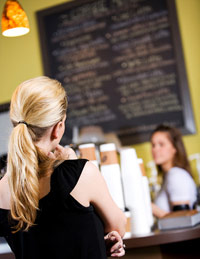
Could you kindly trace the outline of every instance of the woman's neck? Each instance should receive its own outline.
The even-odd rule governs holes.
[[[47,195],[50,191],[50,181],[51,177],[49,176],[44,177],[40,178],[39,183],[40,195],[39,199],[40,199]]]
[[[39,149],[47,155],[48,155],[49,152],[53,150],[55,145],[53,141],[51,136],[52,128],[51,126],[46,132],[44,136],[42,136],[42,138],[37,142],[35,144]]]
[[[165,174],[166,173],[173,167],[173,165],[171,161],[166,163],[165,163],[161,165],[162,170]]]

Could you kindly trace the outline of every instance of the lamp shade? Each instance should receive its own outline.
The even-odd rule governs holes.
[[[7,0],[4,7],[2,18],[2,33],[4,36],[11,37],[20,36],[25,34],[29,32],[29,24],[27,16],[25,12],[21,6],[18,1],[12,0]]]

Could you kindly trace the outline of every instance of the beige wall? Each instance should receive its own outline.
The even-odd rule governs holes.
[[[38,76],[43,74],[41,55],[39,43],[37,24],[35,13],[36,11],[55,5],[66,2],[61,0],[19,0],[21,4],[27,13],[31,28],[30,33],[24,36],[13,38],[7,38],[0,35],[0,103],[8,102],[10,99],[13,91],[18,84],[23,81],[32,77]],[[200,127],[200,88],[199,84],[200,80],[200,17],[200,0],[176,0],[183,47],[190,90],[191,97],[197,129],[197,134],[183,137],[189,155],[195,153],[200,153],[200,135],[199,131]],[[145,144],[135,145],[138,156],[143,158],[145,165],[151,158],[150,147],[149,143],[143,143]],[[0,0],[0,11],[2,12],[5,0]],[[191,164],[195,172],[196,172],[195,165]]]

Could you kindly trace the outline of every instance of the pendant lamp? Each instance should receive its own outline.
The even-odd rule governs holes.
[[[11,37],[20,36],[28,33],[30,29],[29,28],[29,24],[27,16],[25,12],[22,7],[17,0],[7,0],[4,7],[2,18],[2,32],[3,36]]]

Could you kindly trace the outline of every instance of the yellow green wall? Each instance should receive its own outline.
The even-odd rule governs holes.
[[[18,84],[23,81],[32,77],[35,77],[43,74],[42,64],[36,17],[35,12],[42,9],[55,5],[66,2],[61,0],[19,0],[19,1],[25,10],[28,16],[31,28],[30,33],[24,36],[13,38],[7,38],[0,35],[0,103],[8,102],[10,99],[13,91]],[[199,134],[200,125],[200,56],[200,0],[176,0],[183,47],[189,84],[191,97],[196,124],[197,132],[195,135],[185,136],[184,141],[189,155],[195,153],[200,153],[200,132]],[[143,158],[145,164],[152,159],[150,151],[150,146],[148,142],[143,144],[135,145],[136,150],[139,157]],[[2,13],[4,4],[6,0],[0,0],[0,9]]]

